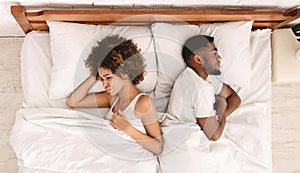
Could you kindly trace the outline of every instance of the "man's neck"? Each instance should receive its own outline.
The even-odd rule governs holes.
[[[196,68],[190,67],[196,74],[204,80],[206,80],[208,76],[208,75],[205,69],[201,68]]]

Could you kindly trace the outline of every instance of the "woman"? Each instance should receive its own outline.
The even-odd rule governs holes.
[[[162,143],[161,130],[157,118],[155,107],[149,96],[141,92],[135,85],[139,84],[144,78],[145,69],[144,60],[139,50],[132,40],[128,40],[118,36],[110,36],[98,42],[98,46],[94,47],[86,61],[86,65],[90,70],[91,74],[71,95],[66,102],[68,106],[73,108],[78,107],[96,107],[100,108],[109,107],[110,110],[106,116],[112,126],[117,129],[124,132],[136,141],[143,147],[154,154],[160,154],[162,151]],[[105,89],[103,92],[88,94],[89,89],[98,81],[96,80],[101,80]],[[142,124],[142,129],[137,126],[138,124]]]

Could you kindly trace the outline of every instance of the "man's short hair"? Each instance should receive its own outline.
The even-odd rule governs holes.
[[[214,38],[209,36],[203,35],[197,35],[188,39],[185,43],[182,50],[182,56],[186,64],[188,64],[188,62],[190,59],[195,53],[195,51],[200,49],[204,47],[207,47],[207,43],[209,43],[214,42]]]

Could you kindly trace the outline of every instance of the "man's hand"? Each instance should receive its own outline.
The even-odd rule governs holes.
[[[241,102],[241,100],[237,93],[229,86],[225,84],[224,84],[219,94],[217,95],[225,99],[227,103],[226,110],[223,115],[226,115],[226,117],[232,113],[232,112],[238,108]]]
[[[216,111],[217,117],[219,122],[220,121],[221,121],[222,118],[226,113],[227,104],[226,99],[220,96],[216,95],[215,98],[214,108]],[[225,116],[224,118],[226,118]]]

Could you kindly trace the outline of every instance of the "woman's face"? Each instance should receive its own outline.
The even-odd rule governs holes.
[[[124,80],[118,76],[112,73],[111,69],[103,67],[100,67],[98,70],[99,77],[103,84],[103,86],[106,92],[110,93],[111,95],[115,95],[120,91],[123,86],[124,82]]]

